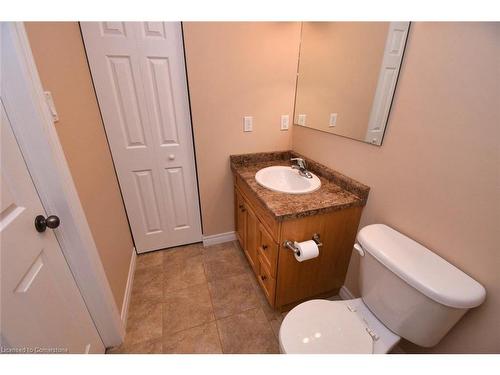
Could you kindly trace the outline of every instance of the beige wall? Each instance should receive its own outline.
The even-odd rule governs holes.
[[[387,37],[389,22],[304,22],[302,28],[302,38],[300,48],[300,59],[296,101],[295,123],[298,123],[298,114],[306,114],[306,126],[357,139],[365,139]],[[329,126],[330,112],[338,114],[335,128]]]
[[[187,65],[201,202],[204,235],[209,235],[234,231],[232,177],[229,165],[229,154],[289,149],[291,141],[291,131],[280,131],[280,115],[289,114],[292,123],[300,23],[218,23],[184,23],[184,31]],[[254,117],[254,132],[243,133],[243,118],[246,114]]]
[[[74,22],[66,23],[25,23],[33,53],[44,89],[52,92],[53,97],[60,119],[55,125],[74,181],[116,302],[120,311],[122,305],[133,245],[111,158],[93,88],[78,24]]]
[[[453,24],[413,23],[391,115],[383,145],[379,147],[300,127],[293,127],[293,149],[365,183],[373,188],[360,225],[379,222],[390,225],[429,247],[485,285],[488,295],[484,305],[470,312],[440,344],[427,352],[499,352],[500,270],[500,203],[498,197],[500,185],[500,105],[500,97],[498,80],[500,24]],[[232,184],[228,158],[229,154],[286,149],[290,147],[292,132],[279,131],[280,114],[293,114],[294,89],[300,27],[298,23],[184,23],[184,30],[201,200],[205,236],[233,230]],[[121,306],[132,244],[86,63],[77,23],[38,24],[28,23],[27,29],[44,87],[52,92],[61,120],[56,125],[74,179],[117,302]],[[347,282],[351,289],[357,293],[357,258],[353,256]],[[242,133],[243,115],[254,115],[254,133]],[[406,343],[404,350],[419,351],[416,347]]]
[[[403,350],[445,353],[473,353],[500,352],[500,199],[500,85],[499,78],[500,54],[500,23],[414,23],[411,28],[405,57],[384,142],[378,147],[296,126],[293,136],[293,149],[371,186],[370,197],[364,211],[361,226],[372,223],[386,223],[422,243],[482,283],[487,288],[487,300],[482,306],[468,313],[448,335],[435,348],[424,350],[409,344],[403,344]],[[353,255],[346,284],[357,293],[358,257]]]

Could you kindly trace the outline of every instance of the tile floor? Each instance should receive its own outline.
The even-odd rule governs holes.
[[[137,260],[127,325],[125,341],[120,347],[109,349],[109,353],[279,353],[279,346],[277,338],[279,328],[284,315],[274,311],[268,304],[249,266],[243,253],[235,241],[204,248],[201,243],[139,255]]]

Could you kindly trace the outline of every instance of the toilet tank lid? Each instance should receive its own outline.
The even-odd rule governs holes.
[[[484,287],[465,273],[414,240],[383,224],[373,224],[363,228],[358,232],[357,240],[364,250],[368,252],[382,264],[414,288],[433,300],[444,305],[456,308],[470,308],[478,306],[484,301],[486,293]]]

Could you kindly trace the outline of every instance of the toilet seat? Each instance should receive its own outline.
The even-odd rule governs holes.
[[[373,353],[374,345],[373,339],[370,333],[374,334],[354,309],[345,301],[311,300],[297,306],[288,313],[282,323],[279,335],[282,353],[297,354],[349,354],[368,354]]]

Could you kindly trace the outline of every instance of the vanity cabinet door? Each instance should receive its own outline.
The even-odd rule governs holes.
[[[255,214],[248,204],[246,206],[247,212],[246,221],[246,246],[244,250],[246,256],[252,268],[257,275],[258,272],[258,255],[257,251],[258,247],[258,234],[259,222]]]
[[[273,307],[275,306],[275,297],[276,283],[276,279],[271,276],[271,273],[267,265],[267,263],[259,253],[258,262],[259,267],[259,271],[257,277],[259,282],[270,305]]]
[[[238,190],[235,190],[235,211],[236,231],[236,235],[239,242],[244,251],[246,248],[246,231],[247,211],[245,202],[241,194]]]
[[[276,274],[278,251],[278,246],[262,224],[259,223],[258,232],[258,251],[262,261],[265,263],[272,277],[275,278]]]

